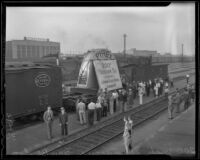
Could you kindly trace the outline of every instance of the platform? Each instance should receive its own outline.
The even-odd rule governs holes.
[[[138,146],[134,147],[131,153],[129,154],[165,154],[173,156],[184,156],[189,155],[194,156],[195,152],[195,104],[191,105],[187,111],[184,111],[173,119],[169,121],[159,129],[158,130],[155,134],[148,137],[140,144]]]
[[[53,123],[53,138],[50,142],[47,138],[46,124],[44,123],[25,128],[26,129],[19,130],[11,134],[10,133],[6,135],[6,150],[7,154],[26,154],[35,148],[39,147],[57,140],[61,138],[60,132],[60,127],[58,124],[58,119],[56,119]],[[75,114],[70,114],[69,117],[69,134],[72,134],[81,130],[88,127],[85,125],[81,125],[77,119],[77,115]],[[185,86],[185,80],[180,80],[182,81],[174,82],[175,87],[170,90],[174,91],[177,87],[180,88]],[[152,92],[150,97],[144,97],[144,103],[146,103],[152,100],[153,98]],[[134,99],[134,103],[133,107],[137,107],[139,105],[138,98]],[[109,118],[112,118],[112,116],[116,116],[119,112],[118,108],[118,112],[111,116],[109,116],[101,120],[102,121],[103,121]],[[194,81],[194,77],[191,77],[191,82]]]

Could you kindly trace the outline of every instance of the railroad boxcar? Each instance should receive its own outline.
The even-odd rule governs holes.
[[[25,65],[6,65],[5,70],[5,84],[6,82],[5,88],[6,96],[5,100],[6,104],[6,113],[11,115],[14,118],[24,117],[25,116],[41,114],[46,109],[49,104],[53,109],[62,106],[62,79],[61,68],[57,66],[49,65],[27,64]]]
[[[147,81],[151,79],[152,80],[159,77],[165,79],[168,77],[168,64],[150,64],[146,63],[148,64],[138,65],[132,64],[126,65],[120,68],[121,74],[124,75],[129,82],[136,81]]]

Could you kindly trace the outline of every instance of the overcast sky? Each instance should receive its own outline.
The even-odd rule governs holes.
[[[181,44],[184,43],[184,54],[190,55],[195,53],[195,7],[194,3],[176,3],[166,7],[7,7],[6,12],[6,40],[19,39],[23,39],[23,36],[39,38],[48,38],[52,41],[60,42],[61,46],[61,53],[69,53],[69,51],[78,51],[83,52],[93,48],[107,48],[114,52],[123,51],[123,34],[127,33],[127,49],[134,48],[141,50],[156,50],[160,53],[170,52],[175,55],[181,53]]]

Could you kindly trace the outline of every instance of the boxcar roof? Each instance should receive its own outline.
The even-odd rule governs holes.
[[[151,65],[154,66],[161,66],[168,65],[170,64],[164,63],[155,63]]]
[[[30,69],[48,68],[54,65],[50,64],[40,64],[29,62],[22,63],[16,62],[6,62],[5,66],[5,70],[20,70],[25,69],[23,70]]]

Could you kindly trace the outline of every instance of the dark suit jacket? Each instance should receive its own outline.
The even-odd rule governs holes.
[[[63,113],[60,113],[59,118],[60,124],[63,125],[67,123],[68,121],[68,117],[67,113],[61,114]]]

